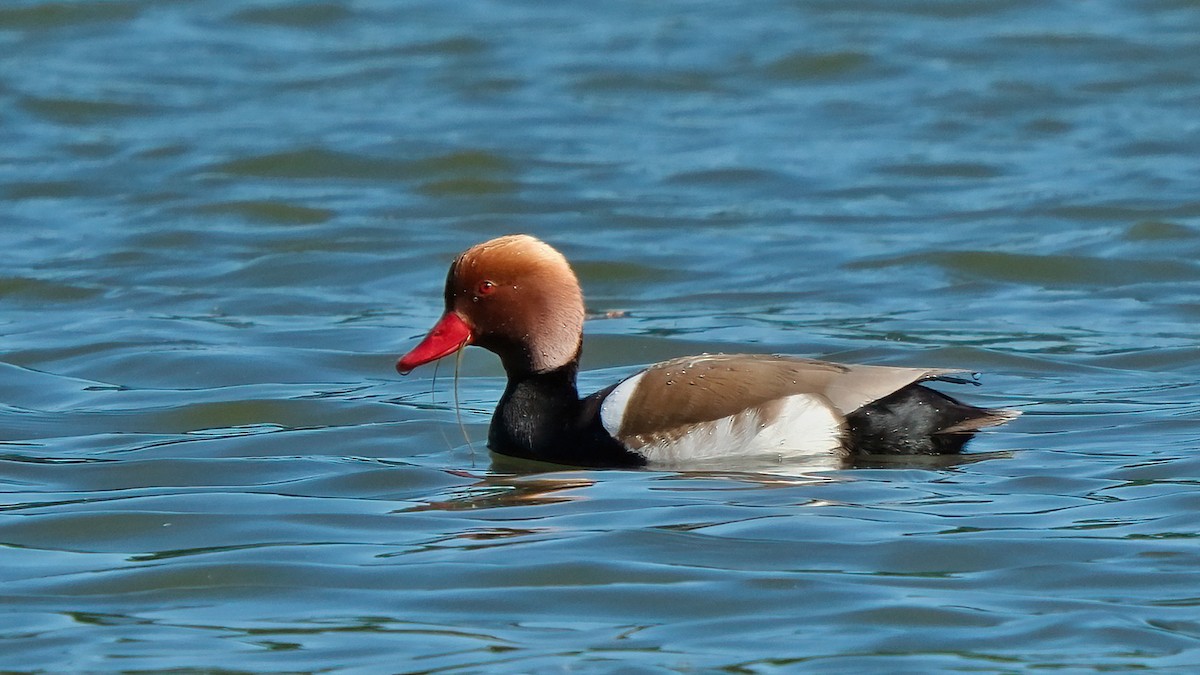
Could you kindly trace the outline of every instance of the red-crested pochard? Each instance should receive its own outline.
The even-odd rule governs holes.
[[[957,454],[975,431],[1013,419],[1019,412],[969,406],[918,383],[934,380],[961,382],[964,371],[838,364],[787,356],[748,354],[722,354],[682,357],[656,364],[581,400],[576,385],[585,311],[581,288],[567,260],[556,249],[529,235],[507,235],[465,250],[451,265],[445,287],[445,313],[420,343],[396,363],[400,374],[477,344],[500,357],[509,380],[490,424],[488,447],[506,455],[579,466],[627,466],[767,454],[783,459],[813,457],[847,459],[859,454]]]

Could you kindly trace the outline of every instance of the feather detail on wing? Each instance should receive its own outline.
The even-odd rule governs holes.
[[[809,395],[824,400],[840,417],[913,383],[933,379],[953,379],[966,373],[961,370],[900,368],[881,366],[844,365],[786,356],[746,354],[716,354],[681,358],[659,363],[623,381],[606,398],[602,410],[602,423],[614,437],[621,438],[650,434],[731,417],[749,409],[756,409],[771,401],[795,395]]]

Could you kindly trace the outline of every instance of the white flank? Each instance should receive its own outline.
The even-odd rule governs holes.
[[[630,398],[637,387],[645,371],[643,371],[623,381],[606,396],[601,406],[600,415],[601,424],[610,435],[617,439],[626,409]]]
[[[672,464],[677,462],[752,456],[769,456],[782,460],[804,457],[819,457],[833,459],[840,456],[842,428],[841,420],[824,399],[815,395],[797,394],[778,400],[778,414],[768,421],[761,421],[759,410],[749,409],[728,417],[695,425],[687,429],[678,429],[633,439],[624,439],[625,443],[649,462]],[[611,428],[602,411],[602,420],[607,430]]]

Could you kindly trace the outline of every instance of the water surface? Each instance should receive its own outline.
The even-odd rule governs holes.
[[[0,7],[0,592],[0,670],[22,672],[199,670],[237,672],[859,672],[1192,671],[1200,658],[1200,424],[1200,196],[1200,5],[1180,0],[1053,2],[991,0],[722,3],[160,2],[29,2]],[[584,471],[492,458],[482,444],[504,377],[490,353],[467,352],[454,396],[452,367],[397,378],[391,366],[437,318],[446,263],[466,245],[517,230],[546,238],[576,263],[591,309],[624,314],[588,322],[582,387],[590,392],[654,360],[703,351],[787,352],[853,362],[982,370],[984,386],[958,392],[973,403],[1021,408],[1018,422],[980,436],[962,462],[908,462],[782,477],[754,465],[719,471]]]

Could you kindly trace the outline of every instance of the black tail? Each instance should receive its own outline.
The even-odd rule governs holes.
[[[879,400],[866,405],[847,416],[847,449],[854,454],[955,454],[960,452],[978,429],[1004,423],[1016,417],[1019,413],[1007,410],[981,408],[962,403],[939,392],[918,384],[913,384]]]

